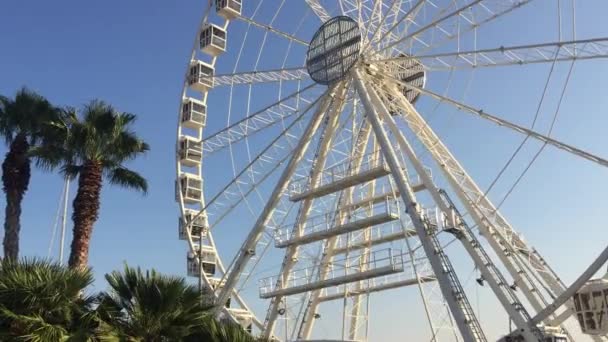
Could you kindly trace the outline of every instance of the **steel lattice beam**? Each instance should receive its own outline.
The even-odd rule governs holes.
[[[217,314],[225,304],[229,297],[231,292],[237,283],[242,272],[251,258],[255,255],[256,245],[262,237],[266,226],[272,216],[272,213],[287,187],[289,180],[293,174],[297,165],[302,159],[312,139],[310,139],[321,124],[322,120],[325,116],[327,107],[331,101],[323,101],[323,103],[310,121],[283,172],[265,207],[246,239],[232,263],[225,277],[225,285],[219,294],[214,311]]]
[[[425,25],[380,49],[380,52],[397,45],[415,39],[427,46],[422,50],[428,49],[455,38],[486,23],[496,19],[528,3],[533,0],[474,0],[465,5],[450,12]],[[426,37],[426,43],[419,39]]]
[[[416,204],[416,197],[413,192],[393,147],[382,125],[379,111],[383,112],[384,116],[390,115],[373,89],[369,89],[367,84],[373,84],[372,80],[366,79],[362,72],[356,69],[353,71],[358,94],[360,95],[367,112],[367,116],[373,128],[392,173],[413,225],[417,232],[426,254],[432,266],[444,296],[449,306],[463,337],[467,341],[487,341],[487,340],[462,287],[446,254],[442,251],[438,241],[429,228],[429,223],[423,216]]]
[[[292,41],[305,46],[310,45],[305,41],[300,39],[292,35],[279,30],[267,24],[259,23],[256,21],[240,14],[237,18],[247,23],[257,27],[268,31],[288,39]]]
[[[314,13],[318,16],[321,21],[321,22],[325,22],[330,19],[331,19],[331,17],[326,10],[319,2],[318,0],[305,0],[305,1],[309,6]]]
[[[314,87],[314,83],[304,88],[282,98],[278,101],[252,114],[222,130],[212,134],[208,137],[202,140],[202,148],[206,155],[219,151],[227,147],[231,144],[235,143],[262,130],[272,126],[302,111],[300,102],[310,105],[310,103],[315,103],[316,101],[309,101],[304,99],[302,94]]]
[[[218,75],[210,77],[212,80],[215,87],[220,86],[227,86],[244,84],[263,83],[267,83],[283,81],[294,81],[305,80],[309,78],[306,68],[302,67],[300,68],[290,68],[273,70],[253,71],[229,74]]]
[[[389,63],[398,68],[405,61],[413,59],[420,61],[427,70],[444,70],[478,68],[498,66],[519,65],[538,63],[550,63],[554,61],[563,61],[582,60],[602,58],[608,58],[608,38],[596,38],[582,40],[546,43],[505,47],[448,53],[421,55],[413,57],[400,57],[373,61],[374,64],[382,64]]]
[[[432,97],[436,99],[450,104],[462,111],[470,113],[494,123],[500,126],[506,127],[512,130],[531,137],[539,141],[593,162],[608,168],[608,160],[593,154],[545,135],[529,129],[501,118],[495,115],[487,113],[481,109],[475,108],[429,90],[393,78],[393,76],[382,73],[386,77],[390,78],[394,82],[402,86],[419,91],[421,93]]]

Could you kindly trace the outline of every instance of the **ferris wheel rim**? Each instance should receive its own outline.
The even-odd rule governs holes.
[[[598,162],[604,166],[608,166],[608,161],[597,156],[592,155],[586,152],[569,145],[561,144],[560,142],[545,136],[540,135],[536,134],[534,137],[544,139],[545,142],[555,143],[559,143],[566,151],[570,152],[574,152],[579,155],[584,155],[587,159]],[[604,43],[605,38],[594,38],[596,39],[565,42],[559,42],[554,45],[559,46],[558,51],[560,51],[563,45],[570,43],[576,45],[586,43]],[[473,110],[468,110],[475,112],[480,115],[495,121],[497,117],[488,114],[480,110],[475,110],[471,108]],[[484,50],[478,51],[478,50],[466,52],[459,53],[460,55],[485,53],[490,52],[487,48],[484,52]],[[180,191],[180,208],[182,213],[182,217],[185,217],[185,214],[183,202],[183,195]],[[524,132],[529,135],[534,135],[534,133],[522,127],[510,127]],[[230,270],[230,265],[227,269],[223,266],[219,254],[217,256],[219,267],[224,270]],[[188,240],[191,251],[194,251],[192,238],[188,231]],[[380,58],[371,62],[374,63],[390,62],[390,60],[384,58]],[[399,44],[394,41],[393,42],[383,47],[382,46],[382,51],[392,48],[391,44],[395,45]],[[324,22],[322,18],[323,14],[317,7],[317,11],[313,10],[314,13]],[[283,37],[290,40],[290,43],[295,42],[300,44],[303,42],[298,42],[298,38],[290,37]],[[572,60],[575,58],[581,58],[577,55],[573,55],[564,57],[564,60]],[[251,81],[244,83],[249,87],[250,91],[255,81],[256,80],[252,78]],[[440,101],[446,101],[447,97],[442,97],[434,92],[431,96],[435,96],[439,98]],[[233,172],[236,177],[236,171],[235,167],[234,156],[231,156],[232,160]],[[431,54],[424,57],[429,58],[445,57],[446,56],[441,56]],[[182,98],[184,98],[186,93],[187,86],[185,81],[183,91]],[[274,30],[274,33],[283,36],[287,34],[278,30]],[[217,75],[218,77],[237,76],[234,72],[233,74]],[[510,123],[506,121],[502,120],[501,122],[499,119],[498,123],[504,125],[509,125]],[[254,317],[258,324],[263,330],[263,324],[258,319]],[[343,15],[344,13],[343,2],[340,2],[340,9]],[[228,141],[228,149],[232,151],[232,141]],[[203,275],[204,281],[209,284],[209,281],[203,271]],[[177,161],[178,165],[178,178],[181,174],[179,168],[179,162],[180,164],[179,157]],[[311,3],[315,3],[319,4],[318,1],[311,1],[307,0],[306,3],[310,5]],[[207,14],[204,14],[203,25],[207,22]],[[235,85],[233,82],[230,86],[231,95]],[[370,46],[376,33],[375,30],[369,43]],[[258,76],[266,71],[259,72],[255,71],[252,72]],[[212,5],[211,0],[207,9],[207,13],[211,9]],[[196,43],[193,49],[193,57],[196,52],[197,48]],[[292,80],[287,79],[283,80],[279,79],[278,82],[288,82]],[[179,142],[179,138],[181,135],[178,123],[178,144]],[[227,121],[227,129],[230,124],[230,114]],[[248,153],[248,158],[251,163],[252,159],[252,155]],[[416,90],[420,91],[424,91],[424,85]],[[269,72],[283,71],[284,68],[276,70],[272,70]],[[257,58],[259,62],[259,56],[261,56],[262,50],[261,48]],[[245,21],[251,23],[253,19],[249,18]],[[455,10],[458,11],[462,11],[466,6]],[[324,95],[319,95],[315,101],[317,101]],[[481,0],[471,2],[474,4],[481,2]],[[521,5],[525,4],[532,0],[527,0],[529,1],[524,1]],[[455,12],[450,12],[445,16],[452,15]],[[229,20],[228,19],[224,27],[227,28]],[[245,144],[249,144],[249,140],[245,139]],[[256,64],[253,70],[257,69],[257,62]],[[238,64],[238,61],[235,65],[235,71]],[[213,63],[215,63],[216,56],[213,59]],[[362,16],[357,19],[362,21]],[[521,47],[513,47],[516,49],[523,48]],[[269,25],[265,28],[271,27],[272,23]],[[430,95],[428,89],[426,95]],[[242,197],[247,197],[242,193],[241,193]],[[418,2],[420,3],[424,3],[424,0]],[[512,7],[509,11],[514,9],[516,7]],[[500,50],[504,51],[504,48],[501,47]],[[415,31],[414,35],[416,35],[418,31]],[[405,84],[400,84],[403,86],[408,86]],[[250,112],[247,112],[247,116],[249,116]],[[200,140],[204,140],[201,135]],[[399,80],[394,80],[398,83],[399,83]],[[205,207],[200,211],[202,212],[206,207]],[[368,30],[367,34],[369,34],[369,26]],[[268,30],[269,32],[273,32],[272,30]],[[284,60],[283,66],[285,66],[285,62]],[[240,305],[246,306],[244,303]],[[497,49],[492,50],[497,52]],[[249,98],[248,102],[252,101]],[[584,55],[582,59],[586,58]],[[206,99],[206,92],[205,94],[205,101]],[[377,27],[380,28],[381,24]],[[597,58],[595,57],[588,57],[591,58]],[[226,276],[229,273],[225,273]],[[604,58],[602,57],[596,57],[599,58]],[[200,178],[203,179],[202,175]],[[246,198],[243,200],[247,201]],[[189,224],[187,223],[184,221],[185,224]],[[292,68],[295,70],[297,68]],[[457,101],[456,103],[460,105]],[[263,25],[260,27],[264,27]],[[239,58],[240,60],[240,53]]]

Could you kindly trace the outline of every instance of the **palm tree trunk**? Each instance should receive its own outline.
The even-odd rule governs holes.
[[[19,133],[11,143],[7,154],[2,164],[2,173],[3,189],[6,196],[5,219],[4,227],[5,231],[3,244],[4,250],[4,257],[10,259],[14,260],[18,258],[19,250],[19,242],[21,203],[29,184],[31,173],[30,164],[30,160],[27,155],[29,145],[26,134]]]
[[[98,218],[100,203],[100,194],[102,186],[102,167],[101,163],[94,161],[86,161],[80,173],[77,193],[73,203],[73,213],[72,217],[74,225],[73,230],[73,237],[69,262],[69,266],[74,269],[81,269],[88,266],[88,258],[91,238],[94,224]]]

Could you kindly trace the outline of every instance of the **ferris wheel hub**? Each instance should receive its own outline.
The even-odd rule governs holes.
[[[338,80],[342,79],[359,59],[362,38],[359,26],[355,20],[346,16],[337,16],[327,21],[320,27],[311,40],[307,54],[306,63],[307,70],[311,78],[316,82],[320,84],[328,85]]]

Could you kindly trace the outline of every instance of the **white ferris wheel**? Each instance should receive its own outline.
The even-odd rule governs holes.
[[[525,0],[211,0],[206,3],[186,72],[178,120],[176,199],[180,207],[179,236],[188,243],[187,273],[213,294],[216,315],[240,324],[254,335],[284,341],[366,341],[383,336],[401,336],[407,341],[606,341],[608,280],[591,279],[608,258],[605,250],[573,284],[565,284],[550,265],[498,210],[522,177],[518,177],[500,203],[491,203],[489,193],[528,144],[540,147],[522,176],[546,147],[606,167],[608,160],[551,137],[551,132],[535,126],[540,110],[525,115],[534,123],[515,123],[514,117],[490,109],[508,91],[497,89],[484,110],[475,104],[471,83],[486,71],[529,74],[542,97],[534,103],[541,109],[551,87],[561,90],[555,98],[558,110],[574,65],[608,57],[608,38],[576,37],[576,0],[533,1]],[[431,127],[432,119],[452,110],[452,121],[473,117],[517,138],[490,186],[480,187],[446,145],[445,134]],[[483,285],[483,300],[501,320],[499,327],[480,315],[478,290]],[[527,28],[499,25],[508,21],[530,26],[526,44],[509,44],[509,32],[526,32]],[[544,31],[527,21],[533,13],[543,24]],[[403,329],[390,335],[383,335],[381,329]],[[555,79],[560,69],[567,78]]]

